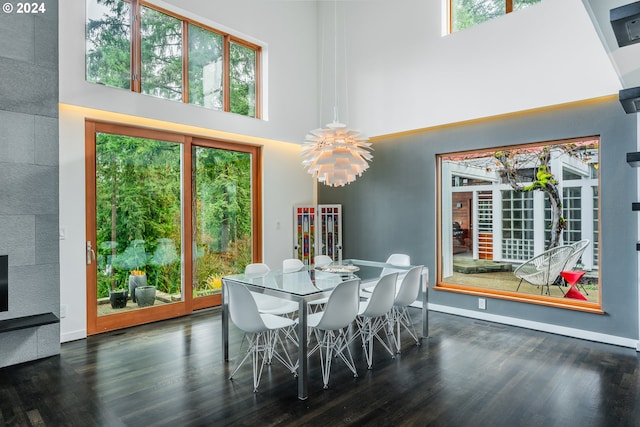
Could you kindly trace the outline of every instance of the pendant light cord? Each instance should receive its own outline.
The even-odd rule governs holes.
[[[333,122],[337,124],[339,120],[338,117],[338,106],[337,83],[337,0],[334,0],[334,117]]]

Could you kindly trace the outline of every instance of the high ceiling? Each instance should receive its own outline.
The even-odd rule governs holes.
[[[610,22],[610,10],[619,7],[634,3],[640,3],[639,1],[619,0],[582,0],[590,16],[599,35],[601,41],[620,79],[623,88],[640,87],[640,43],[637,43],[623,47],[619,47]]]

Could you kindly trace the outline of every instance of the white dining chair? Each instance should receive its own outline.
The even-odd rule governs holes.
[[[403,278],[396,294],[393,306],[391,310],[390,318],[392,329],[395,328],[395,345],[397,353],[401,353],[401,327],[407,330],[411,336],[416,341],[416,345],[420,345],[408,308],[418,297],[420,288],[423,266],[417,266],[410,269]]]
[[[359,302],[359,279],[356,278],[339,283],[331,294],[325,306],[325,311],[308,315],[307,326],[310,327],[317,341],[316,346],[309,352],[311,356],[317,349],[320,353],[321,364],[324,389],[328,388],[332,360],[337,357],[341,359],[356,378],[357,371],[348,345],[349,341],[345,330],[354,320],[358,312]]]
[[[251,292],[251,295],[254,299],[260,313],[284,316],[293,319],[296,317],[299,307],[297,302],[278,297],[257,292]],[[266,276],[270,272],[270,268],[265,263],[252,263],[245,266],[245,276],[249,276],[257,278]],[[294,327],[286,329],[285,333],[288,338],[297,345],[297,334]]]
[[[245,275],[250,276],[261,277],[265,275],[271,271],[268,265],[264,263],[252,263],[245,266]]]
[[[327,255],[316,255],[314,259],[314,266],[317,267],[323,267],[329,265],[333,262],[333,259]]]
[[[329,297],[324,297],[317,300],[311,301],[307,304],[308,311],[312,313],[316,312],[322,309],[326,303]],[[314,268],[329,266],[333,261],[333,259],[327,255],[317,255],[314,259]]]
[[[410,266],[410,256],[406,254],[394,253],[387,258],[388,259],[384,262],[393,266],[406,267]],[[407,269],[401,269],[390,267],[383,267],[379,277],[381,277],[391,273],[398,272],[398,287],[400,282],[406,273]],[[363,283],[361,295],[364,299],[368,299],[375,283],[376,282],[368,282],[364,285]]]
[[[394,334],[389,315],[393,306],[396,294],[396,284],[398,272],[385,275],[379,279],[374,287],[370,298],[366,301],[361,302],[356,320],[361,338],[363,347],[365,351],[368,369],[372,369],[372,364],[374,341],[376,338],[390,354],[394,359],[395,353],[392,348],[395,342]],[[385,342],[379,334],[384,331],[387,342]]]
[[[410,256],[406,254],[394,253],[387,258],[386,263],[394,266],[398,266],[407,267],[411,265]],[[383,276],[394,272],[398,272],[401,274],[406,270],[401,270],[395,269],[391,267],[384,267],[380,275]]]
[[[294,326],[296,321],[285,317],[260,313],[251,292],[244,285],[234,282],[230,282],[225,285],[228,293],[228,307],[231,320],[236,326],[244,332],[237,358],[240,359],[244,342],[248,342],[248,348],[242,359],[238,361],[229,378],[231,380],[245,361],[250,357],[252,358],[253,381],[254,393],[257,391],[265,363],[269,365],[274,357],[290,370],[295,376],[296,370],[279,335],[279,331]],[[276,348],[279,343],[282,354]]]
[[[283,260],[282,268],[283,272],[283,273],[287,273],[296,272],[302,270],[304,267],[304,263],[300,260],[296,258],[289,258],[291,259],[287,259]]]

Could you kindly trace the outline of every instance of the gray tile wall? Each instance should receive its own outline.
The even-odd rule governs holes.
[[[46,12],[35,14],[16,14],[17,1],[3,2],[15,6],[12,13],[0,12],[0,254],[9,254],[9,311],[0,313],[0,321],[19,317],[52,312],[59,316],[60,288],[59,284],[58,149],[58,0],[44,0]],[[58,354],[60,350],[60,332],[58,324],[0,334],[0,367]]]

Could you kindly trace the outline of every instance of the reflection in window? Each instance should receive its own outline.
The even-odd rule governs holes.
[[[243,271],[245,266],[252,262],[252,235],[251,154],[214,148],[193,147],[193,179],[195,184],[194,199],[194,234],[196,250],[196,272],[193,285],[193,297],[199,297],[221,292],[222,276]]]
[[[204,29],[189,23],[189,103],[217,110],[223,110],[223,37],[219,34]]]
[[[131,89],[131,58],[130,49],[131,41],[130,6],[128,2],[115,0],[110,8],[100,2],[87,1],[86,47],[86,77],[87,81],[125,89]]]
[[[143,6],[141,12],[141,70],[141,89],[143,93],[171,100],[182,100],[182,26],[181,21],[163,13]]]
[[[230,47],[230,68],[231,90],[230,97],[231,107],[230,111],[239,114],[255,117],[256,111],[256,89],[255,85],[256,77],[256,51],[243,45],[231,42]]]
[[[598,246],[598,177],[593,178],[593,171],[598,171],[598,138],[508,147],[487,151],[452,153],[439,156],[440,174],[440,261],[437,286],[458,286],[490,289],[506,296],[521,298],[525,294],[540,295],[540,287],[528,285],[518,288],[519,280],[514,274],[515,269],[549,249],[585,240],[589,242],[585,251],[569,269],[578,268],[586,270],[585,284],[590,286],[588,302],[599,303],[597,254]],[[565,297],[561,277],[552,277],[550,283],[551,297]],[[539,267],[544,269],[546,264],[542,263]]]

